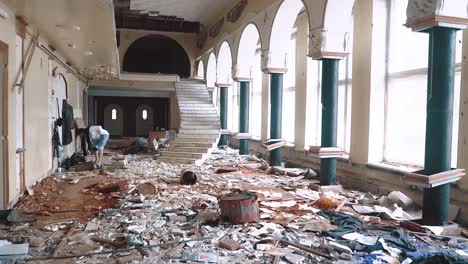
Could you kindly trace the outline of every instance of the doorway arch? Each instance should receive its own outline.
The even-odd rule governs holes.
[[[190,77],[191,69],[190,59],[183,47],[175,40],[169,37],[155,34],[156,35],[148,35],[140,38],[135,41],[129,46],[124,55],[123,64],[122,68],[124,72],[166,74],[176,74],[183,78],[187,78]]]
[[[154,111],[152,107],[148,105],[140,105],[136,110],[136,125],[135,123],[136,130],[136,135],[139,136],[148,136],[149,132],[154,130]]]
[[[104,109],[104,129],[106,129],[112,137],[113,136],[118,137],[122,137],[123,135],[124,117],[123,110],[121,106],[117,104],[108,104]]]

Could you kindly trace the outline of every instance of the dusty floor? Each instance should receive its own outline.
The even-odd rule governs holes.
[[[316,180],[303,170],[293,170],[290,176],[273,174],[265,161],[255,157],[241,157],[232,149],[218,151],[200,167],[161,163],[149,155],[126,155],[127,169],[118,168],[107,155],[107,175],[100,175],[98,170],[93,171],[58,173],[47,178],[35,187],[33,195],[24,196],[18,203],[15,209],[35,218],[35,222],[0,224],[0,238],[15,243],[29,242],[29,255],[18,262],[44,263],[319,263],[468,263],[468,240],[463,237],[434,236],[419,226],[411,227],[395,218],[408,216],[394,203],[389,206],[389,199],[350,190],[322,193],[311,190],[308,185]],[[235,190],[243,190],[257,193],[260,210],[260,220],[254,223],[235,225],[220,220],[218,198]],[[196,172],[198,182],[194,185],[184,185],[180,183],[180,173],[184,168]],[[384,199],[387,204],[384,214],[361,215],[356,211],[379,207]],[[156,188],[155,194],[138,194],[138,185],[151,182]],[[37,260],[45,258],[87,254],[92,255],[60,259]],[[221,167],[235,168],[232,173],[214,173]],[[14,262],[9,255],[3,262]],[[431,259],[438,262],[422,262]],[[446,260],[459,262],[442,262]]]

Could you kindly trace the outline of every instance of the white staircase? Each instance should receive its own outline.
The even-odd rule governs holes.
[[[220,119],[210,97],[206,86],[203,82],[193,79],[183,79],[176,83],[176,92],[180,114],[181,122],[180,129],[176,139],[172,142],[171,147],[166,149],[161,153],[160,160],[166,162],[170,162],[182,164],[190,164],[201,165],[207,157],[211,154],[212,150],[216,147],[220,137]]]

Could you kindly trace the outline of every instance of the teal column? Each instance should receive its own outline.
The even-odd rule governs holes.
[[[337,125],[338,103],[338,83],[339,59],[322,59],[322,94],[321,98],[322,106],[322,118],[321,141],[321,147],[337,147]],[[336,185],[336,158],[322,158],[320,166],[320,185]]]
[[[249,133],[249,110],[250,104],[249,100],[250,96],[250,82],[246,81],[240,81],[240,97],[239,130],[240,133]],[[249,155],[249,150],[248,139],[240,139],[239,142],[240,147],[239,148],[239,155]]]
[[[428,30],[430,38],[429,51],[428,80],[427,110],[426,125],[425,153],[424,174],[429,175],[451,170],[451,157],[453,114],[454,90],[455,64],[456,40],[456,29],[441,27],[436,27]],[[424,189],[423,204],[423,217],[422,222],[426,225],[446,225],[448,222],[448,217],[450,198],[450,184],[446,184],[431,188]]]
[[[220,99],[220,113],[221,129],[227,129],[227,118],[228,98],[228,88],[226,87],[219,87]],[[227,145],[228,143],[228,135],[221,135],[218,145],[219,146]]]
[[[270,108],[271,113],[270,118],[270,139],[281,139],[282,135],[282,104],[283,82],[283,73],[270,73]],[[281,148],[278,148],[270,151],[270,166],[281,166]]]

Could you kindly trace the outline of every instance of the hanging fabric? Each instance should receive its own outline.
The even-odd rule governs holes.
[[[65,146],[73,142],[73,138],[72,131],[75,127],[75,121],[73,113],[73,107],[69,104],[68,103],[66,99],[63,100],[62,109],[62,116],[63,120],[62,133],[62,144]]]

